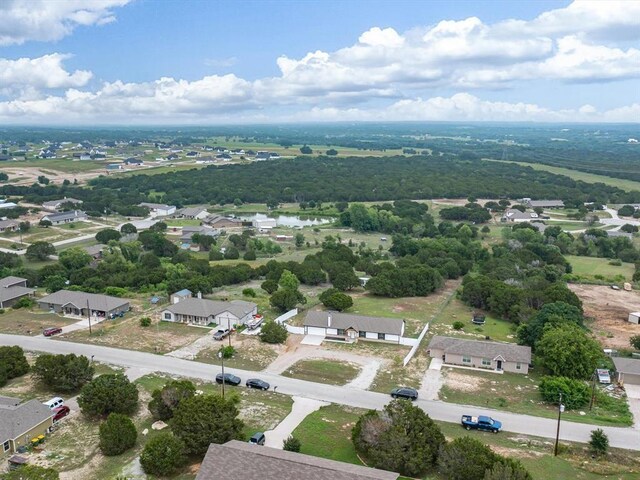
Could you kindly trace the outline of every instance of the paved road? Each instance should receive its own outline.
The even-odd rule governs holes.
[[[140,374],[158,372],[204,380],[212,381],[220,370],[219,366],[141,352],[34,337],[0,334],[0,345],[18,345],[28,350],[62,354],[75,353],[94,357],[96,361],[132,368]],[[276,374],[252,372],[227,368],[226,371],[231,372],[245,379],[258,376],[277,388],[279,393],[368,409],[380,409],[391,399],[386,394],[321,384],[283,377]],[[436,420],[458,423],[462,414],[472,413],[489,415],[500,419],[507,431],[555,439],[556,420],[516,414],[429,400],[419,400],[415,403]],[[602,427],[609,437],[611,446],[636,450],[640,450],[640,431],[630,428]],[[567,422],[562,422],[560,433],[561,438],[568,441],[587,442],[594,427],[590,425]]]

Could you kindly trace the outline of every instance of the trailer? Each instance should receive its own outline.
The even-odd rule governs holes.
[[[631,312],[628,317],[628,321],[631,323],[636,324],[640,324],[640,312]]]
[[[259,315],[254,315],[252,319],[246,323],[246,326],[248,330],[254,330],[261,326],[264,320],[264,316],[257,314]]]

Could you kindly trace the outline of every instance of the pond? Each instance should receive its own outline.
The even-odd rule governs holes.
[[[305,227],[332,223],[334,219],[325,217],[305,216],[281,215],[268,216],[268,215],[260,213],[248,215],[239,215],[236,217],[242,220],[251,222],[255,220],[265,220],[269,218],[275,219],[277,226],[290,227],[290,228],[297,227]]]

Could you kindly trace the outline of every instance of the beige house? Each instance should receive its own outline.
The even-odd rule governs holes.
[[[1,446],[0,455],[15,453],[19,447],[29,445],[32,439],[36,438],[41,435],[45,435],[49,433],[53,424],[53,411],[48,407],[37,400],[33,399],[23,403],[17,398],[0,396],[0,442]]]
[[[444,364],[456,365],[498,371],[527,374],[531,360],[531,348],[510,343],[474,340],[440,336],[436,335],[432,339],[428,347],[428,353],[431,358],[441,358]]]
[[[206,326],[207,325],[214,324],[222,328],[231,328],[238,325],[243,325],[254,318],[252,317],[257,314],[257,306],[255,303],[237,300],[227,302],[223,301],[216,301],[199,298],[185,297],[181,296],[177,298],[175,293],[172,297],[173,304],[161,311],[161,320],[179,323],[186,323]],[[183,292],[177,292],[178,295]]]
[[[305,335],[312,335],[324,337],[330,340],[344,341],[349,343],[353,343],[359,340],[367,340],[400,343],[404,335],[405,323],[403,319],[383,317],[373,317],[328,311],[309,311],[304,320],[303,326]]]

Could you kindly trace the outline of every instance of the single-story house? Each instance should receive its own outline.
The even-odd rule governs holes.
[[[88,152],[76,152],[72,154],[72,158],[75,159],[84,161],[89,160],[91,160],[91,154]]]
[[[176,216],[180,218],[202,220],[206,218],[209,214],[204,206],[198,206],[196,207],[188,207],[180,209],[176,212]]]
[[[42,204],[43,208],[50,211],[58,211],[63,204],[68,203],[75,205],[79,205],[84,202],[81,200],[69,197],[64,197],[63,199],[48,201]]]
[[[172,205],[160,204],[143,202],[137,206],[146,207],[150,210],[152,217],[161,216],[166,216],[173,215],[176,211],[176,207]]]
[[[89,309],[92,316],[101,317],[107,317],[112,314],[116,314],[126,312],[130,309],[130,299],[119,298],[101,294],[88,293],[79,291],[60,290],[37,300],[41,309],[69,315],[87,317]]]
[[[264,446],[260,447],[236,440],[232,440],[222,445],[211,444],[196,476],[196,480],[261,480],[265,479],[284,480],[396,480],[400,474],[387,471],[318,457]]]
[[[192,238],[194,234],[204,235],[214,237],[218,236],[220,234],[219,230],[213,228],[205,225],[200,226],[186,226],[182,228],[182,232],[180,240],[184,243],[191,243]]]
[[[122,163],[109,163],[106,167],[107,170],[121,170],[124,168],[124,164]]]
[[[526,199],[528,200],[524,203],[531,208],[564,208],[564,202],[561,200],[536,200]]]
[[[507,209],[501,218],[501,222],[528,222],[540,219],[539,216],[536,212],[522,212],[517,209]]]
[[[0,209],[10,209],[14,208],[18,206],[17,204],[13,202],[9,202],[5,200],[0,200]]]
[[[13,276],[9,276],[4,278],[0,279],[0,308],[8,308],[17,302],[20,298],[33,295],[35,290],[27,287],[27,279]]]
[[[613,357],[616,373],[616,378],[619,383],[623,384],[640,385],[640,359],[627,358],[623,357]]]
[[[161,319],[165,321],[203,325],[215,324],[225,328],[231,328],[235,325],[245,324],[257,314],[257,306],[255,303],[237,300],[229,301],[231,302],[209,300],[200,298],[184,298],[175,303],[170,305],[161,312]]]
[[[0,220],[0,233],[13,232],[17,231],[19,226],[19,222],[12,220]]]
[[[431,358],[442,358],[444,364],[456,365],[517,373],[527,374],[531,360],[531,348],[527,346],[522,346],[511,343],[463,339],[436,335],[431,340],[428,347],[428,353]]]
[[[395,318],[362,316],[331,311],[308,311],[303,324],[305,334],[323,336],[328,339],[349,342],[357,342],[358,339],[399,343],[404,334],[405,324],[404,320]]]
[[[252,226],[260,230],[261,229],[271,229],[276,227],[277,223],[276,219],[272,218],[256,218],[256,219],[252,221]]]
[[[130,165],[139,166],[144,165],[144,161],[141,159],[130,157],[132,158],[127,158],[124,162],[125,165]]]
[[[8,454],[15,453],[19,447],[30,445],[32,439],[41,435],[45,435],[49,433],[53,425],[53,411],[47,406],[35,399],[30,400],[23,403],[21,399],[10,397],[0,396],[0,443],[2,447],[0,454]]]
[[[106,245],[102,244],[98,244],[96,245],[88,246],[83,248],[83,250],[91,256],[94,260],[98,260],[102,258],[103,254],[103,249],[104,249]]]
[[[619,237],[631,239],[633,238],[633,234],[631,233],[618,230],[613,230],[615,231],[605,231],[607,232],[607,236],[611,238]]]
[[[171,304],[175,304],[182,300],[193,297],[193,293],[189,290],[187,289],[183,289],[170,295],[170,302]]]
[[[202,221],[214,228],[221,229],[242,228],[242,221],[235,218],[225,217],[218,215],[210,215]]]
[[[87,219],[87,215],[84,211],[76,210],[64,212],[48,214],[42,217],[40,221],[48,220],[54,225],[58,225],[72,223],[80,221],[83,221]]]

